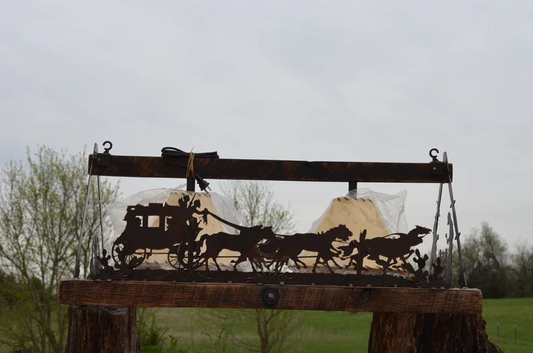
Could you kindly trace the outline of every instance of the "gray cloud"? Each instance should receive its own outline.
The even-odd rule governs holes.
[[[525,1],[510,4],[488,1],[432,3],[408,2],[242,2],[89,2],[52,1],[24,3],[8,2],[0,15],[0,115],[2,119],[0,162],[23,158],[26,146],[44,144],[76,151],[111,138],[116,154],[157,155],[162,146],[170,145],[185,149],[218,150],[222,157],[283,159],[426,162],[431,147],[447,150],[455,167],[455,184],[460,226],[463,232],[487,220],[508,240],[531,237],[533,224],[530,220],[533,191],[527,186],[533,169],[531,139],[533,132],[532,113],[533,52],[532,3]],[[346,185],[332,185],[275,183],[280,198],[296,207],[303,231],[327,206],[329,199],[346,193]],[[432,224],[437,185],[361,185],[392,193],[408,187],[408,218],[411,224]],[[131,180],[124,183],[124,193],[132,193],[150,185],[177,185],[180,181],[152,181],[148,183]]]

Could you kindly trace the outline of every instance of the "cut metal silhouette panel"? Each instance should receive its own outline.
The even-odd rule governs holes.
[[[356,235],[344,224],[338,224],[325,231],[289,234],[276,234],[270,225],[262,225],[247,227],[225,219],[203,205],[206,199],[195,193],[185,193],[173,199],[172,205],[167,202],[132,205],[127,206],[124,218],[125,226],[122,232],[113,242],[110,255],[97,256],[95,260],[99,262],[101,270],[90,275],[92,279],[157,280],[202,282],[282,283],[356,285],[429,286],[438,280],[440,286],[449,286],[441,271],[430,276],[426,269],[427,255],[423,257],[414,247],[422,243],[424,237],[431,232],[428,228],[418,226],[407,233],[399,232],[371,237],[366,227]],[[208,227],[212,229],[226,229],[212,233],[203,232]],[[370,222],[368,229],[376,231]]]
[[[466,286],[452,182],[453,169],[445,154],[442,162],[437,159],[437,149],[430,150],[431,163],[322,162],[220,159],[216,153],[195,155],[174,149],[164,149],[161,157],[110,156],[111,143],[102,154],[96,148],[89,159],[89,185],[93,175],[148,177],[187,177],[187,191],[164,193],[151,197],[131,198],[119,205],[119,213],[109,212],[117,235],[107,247],[102,236],[91,241],[92,254],[89,278],[97,280],[149,280],[179,282],[264,283],[315,285],[417,287],[450,287],[455,280],[461,288]],[[203,192],[210,186],[204,178],[224,179],[346,182],[351,190],[347,196],[334,199],[323,215],[309,231],[292,234],[277,234],[269,224],[244,226],[230,213],[218,207],[212,194],[194,192],[196,182]],[[389,195],[381,200],[356,188],[358,182],[385,182],[440,183],[438,203],[433,230],[422,226],[409,229],[398,214],[385,214],[392,208],[381,207],[380,202],[393,199],[403,201],[401,194]],[[439,236],[437,232],[443,184],[448,184],[452,212],[448,217],[449,228],[446,249],[437,251]],[[83,224],[82,220],[74,278],[79,276]],[[417,247],[427,240],[431,245],[431,253],[423,255]],[[452,255],[457,248],[459,271],[452,271]],[[403,204],[392,209],[403,211]]]

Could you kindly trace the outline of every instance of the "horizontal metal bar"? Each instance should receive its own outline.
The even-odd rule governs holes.
[[[441,174],[432,173],[430,163],[384,163],[362,162],[319,162],[272,160],[216,159],[208,159],[194,158],[194,172],[204,178],[211,179],[244,180],[301,181],[346,182],[388,182],[411,183],[449,183],[448,173],[452,176],[452,165]],[[124,177],[186,178],[188,159],[155,157],[127,156],[119,156],[111,155],[109,165],[103,165],[95,164],[92,169],[92,175]],[[89,156],[89,166],[93,157]]]

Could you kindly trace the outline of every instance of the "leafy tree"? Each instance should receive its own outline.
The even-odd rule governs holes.
[[[267,353],[293,351],[295,340],[303,325],[301,312],[268,309],[248,310],[218,310],[212,309],[201,316],[201,323],[210,323],[212,327],[204,327],[204,332],[212,341],[215,352],[239,351]],[[222,183],[222,189],[225,194],[233,199],[235,207],[241,212],[244,226],[254,226],[259,225],[272,226],[275,233],[286,234],[294,231],[294,225],[293,220],[294,214],[290,209],[290,205],[286,207],[276,201],[274,193],[269,185],[265,183],[248,181],[244,182],[239,182]],[[245,342],[232,330],[237,322],[257,327],[258,341],[254,342]],[[213,333],[213,324],[216,328]]]
[[[468,285],[482,290],[484,297],[489,298],[501,298],[509,295],[512,282],[510,276],[512,273],[510,266],[508,247],[505,241],[487,222],[483,222],[480,228],[476,228],[465,240],[462,251],[463,257],[468,278]]]
[[[520,242],[516,247],[516,251],[510,253],[506,241],[484,221],[479,228],[473,229],[471,234],[466,237],[463,246],[463,257],[468,278],[468,286],[481,289],[485,298],[518,297],[533,296],[533,246],[528,245],[527,241]]]
[[[36,353],[63,352],[66,338],[67,319],[66,308],[57,304],[56,292],[59,280],[72,277],[86,194],[87,171],[85,154],[69,155],[64,151],[58,152],[48,147],[41,147],[33,155],[28,148],[26,161],[9,162],[0,173],[0,262],[5,272],[16,284],[16,293],[2,294],[1,300],[10,300],[13,304],[2,315],[0,326],[2,340],[6,345],[23,349]],[[93,183],[92,196],[88,206],[81,258],[81,274],[87,274],[90,261],[90,243],[95,236],[100,236],[100,218],[96,187]],[[115,201],[118,193],[118,186],[105,181],[101,185],[101,199],[103,204]]]
[[[293,222],[294,212],[290,210],[290,204],[286,207],[275,200],[275,196],[269,184],[251,181],[236,181],[232,182],[224,183],[221,186],[223,193],[234,201],[234,205],[237,210],[241,212],[243,225],[247,226],[264,225],[272,226],[274,232],[279,234],[288,233],[294,231],[294,224]]]

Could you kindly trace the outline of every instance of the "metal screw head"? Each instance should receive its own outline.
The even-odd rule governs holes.
[[[265,304],[270,305],[274,305],[278,302],[279,298],[279,295],[276,290],[272,289],[266,289],[263,293],[262,297]]]

